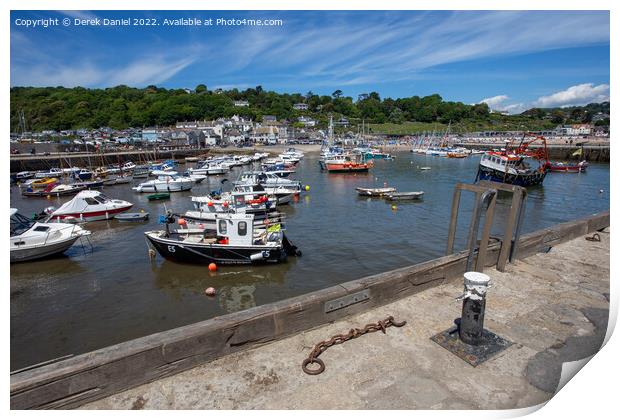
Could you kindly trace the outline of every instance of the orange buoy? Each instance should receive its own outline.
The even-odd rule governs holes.
[[[213,203],[212,202],[208,202],[207,205],[209,207],[213,207]]]
[[[186,220],[182,218],[179,218],[178,220],[178,224],[182,226],[187,224]]]
[[[211,287],[209,287],[205,289],[205,294],[208,296],[214,296],[216,295],[216,291],[215,288]]]
[[[209,271],[214,272],[217,270],[217,265],[214,263],[210,263],[208,266]]]

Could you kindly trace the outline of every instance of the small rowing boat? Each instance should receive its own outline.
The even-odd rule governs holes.
[[[390,193],[392,193],[396,192],[396,188],[391,187],[377,188],[369,188],[357,187],[356,190],[360,196],[380,197]]]
[[[423,191],[419,191],[417,192],[397,192],[391,193],[386,195],[386,198],[391,201],[400,200],[412,200],[421,199],[424,193]]]
[[[139,221],[145,221],[149,219],[149,213],[145,212],[139,212],[137,213],[126,213],[118,214],[114,216],[115,219],[121,221],[128,221],[132,222]]]
[[[155,193],[157,194],[152,194],[147,196],[148,201],[165,200],[170,199],[170,193]]]

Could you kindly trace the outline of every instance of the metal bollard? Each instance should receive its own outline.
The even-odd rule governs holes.
[[[482,343],[483,339],[485,307],[487,290],[490,286],[490,277],[484,273],[470,271],[464,274],[464,293],[456,300],[463,300],[462,311],[462,315],[458,325],[459,337],[464,343],[476,346]]]

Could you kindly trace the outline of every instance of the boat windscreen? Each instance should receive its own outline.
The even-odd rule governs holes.
[[[20,235],[29,230],[36,222],[29,219],[18,213],[14,213],[10,218],[10,235],[11,237]]]

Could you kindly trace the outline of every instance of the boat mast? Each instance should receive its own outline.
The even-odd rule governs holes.
[[[331,113],[330,116],[328,131],[328,145],[330,148],[333,144],[334,131],[333,128],[333,117]]]

